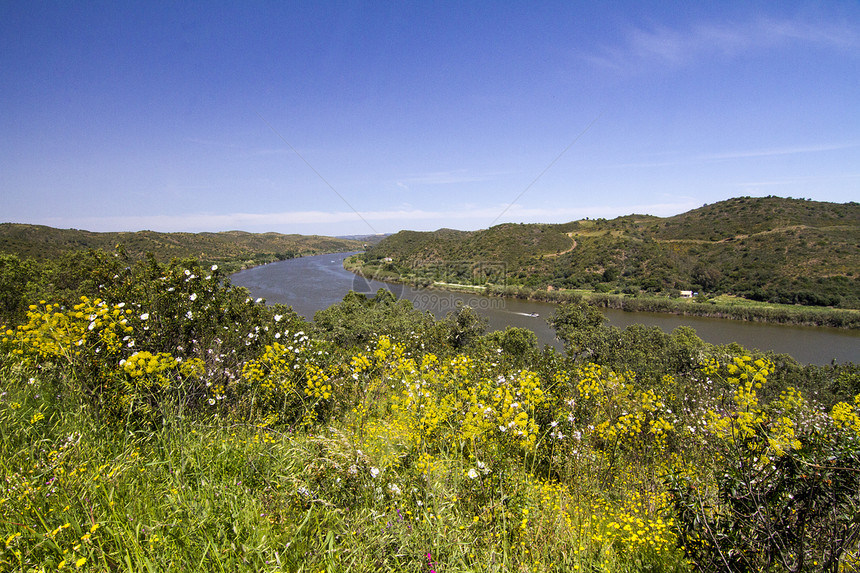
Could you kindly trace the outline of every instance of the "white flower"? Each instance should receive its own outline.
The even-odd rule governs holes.
[[[470,468],[467,474],[469,478],[474,480],[478,477],[478,473],[474,468]]]
[[[554,428],[558,425],[558,422],[556,421],[554,421],[550,423],[550,426]]]
[[[214,405],[216,402],[214,398],[210,398],[208,401],[208,402],[210,405]]]
[[[275,314],[274,317],[275,322],[279,322],[283,317],[283,316],[279,314]]]
[[[395,484],[391,482],[388,486],[389,491],[394,495],[398,495],[398,496],[402,493],[400,488]]]
[[[188,311],[185,316],[186,316],[186,318],[190,320],[191,319],[193,318],[193,314],[192,311]]]
[[[218,265],[217,264],[213,264],[215,265],[212,265],[211,269],[212,271],[216,271],[218,269]]]
[[[375,467],[371,467],[370,470],[371,476],[372,478],[376,478],[379,475],[380,471],[379,469]]]
[[[197,299],[197,295],[196,293],[192,293],[189,297],[189,300],[194,301]]]
[[[257,298],[255,302],[259,304],[260,303],[264,300],[261,298]]]
[[[186,269],[184,272],[185,276],[189,276],[191,274],[190,270]]]
[[[149,313],[144,313],[140,315],[140,319],[146,321],[144,320],[148,320],[149,316]]]

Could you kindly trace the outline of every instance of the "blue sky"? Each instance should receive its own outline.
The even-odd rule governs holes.
[[[240,2],[5,2],[0,3],[0,220],[93,230],[223,231],[233,229],[331,235],[397,232],[401,229],[482,229],[501,222],[556,222],[639,213],[667,216],[731,197],[777,195],[838,202],[860,201],[860,3],[856,2]]]

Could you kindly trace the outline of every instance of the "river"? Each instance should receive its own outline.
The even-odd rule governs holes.
[[[234,285],[247,288],[253,296],[263,298],[269,303],[281,303],[292,306],[294,311],[311,321],[316,311],[340,302],[349,290],[373,295],[380,288],[387,288],[400,298],[410,299],[416,308],[430,311],[439,318],[465,304],[470,306],[487,319],[490,330],[499,330],[511,326],[527,328],[537,333],[540,345],[551,344],[560,349],[560,345],[546,320],[555,308],[555,304],[412,288],[403,285],[384,283],[365,279],[345,270],[341,263],[351,252],[298,258],[252,268],[233,274],[231,280]],[[615,310],[603,310],[610,324],[622,328],[632,324],[656,326],[669,333],[678,326],[691,326],[704,341],[715,344],[738,343],[747,348],[789,354],[802,363],[819,364],[860,362],[860,332],[836,329],[765,324],[731,320]]]

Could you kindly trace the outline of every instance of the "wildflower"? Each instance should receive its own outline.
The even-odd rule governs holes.
[[[213,264],[211,268],[212,271],[216,271],[218,270],[218,266],[217,264]]]
[[[280,321],[283,317],[283,316],[279,314],[275,314],[274,317],[274,321],[276,322],[280,322]]]
[[[379,469],[375,467],[371,467],[370,470],[370,471],[372,478],[376,478],[379,475],[380,471]]]
[[[189,300],[194,301],[197,299],[197,295],[196,293],[192,293],[189,297]]]
[[[149,316],[149,313],[144,313],[140,315],[140,319],[146,321],[144,320],[148,320]]]
[[[474,468],[470,468],[467,474],[469,478],[474,480],[478,477],[478,473]]]

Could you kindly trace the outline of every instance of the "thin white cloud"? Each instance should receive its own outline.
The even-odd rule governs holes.
[[[499,172],[487,173],[472,173],[465,169],[441,171],[415,175],[400,178],[395,182],[399,186],[408,189],[413,185],[444,185],[464,183],[490,181],[507,174]]]
[[[623,44],[605,47],[602,51],[585,57],[596,65],[627,71],[643,71],[650,64],[675,67],[689,64],[701,58],[716,55],[732,57],[755,48],[768,48],[799,44],[843,50],[853,54],[860,46],[860,29],[855,25],[843,22],[812,22],[761,18],[748,22],[711,23],[695,25],[685,29],[675,29],[663,26],[631,28]]]
[[[349,225],[355,228],[364,221],[376,223],[389,229],[456,227],[474,229],[487,225],[506,206],[499,204],[480,207],[461,207],[442,210],[428,210],[412,208],[360,212],[361,218],[354,212],[340,211],[302,211],[271,213],[191,213],[172,215],[152,215],[85,217],[78,218],[50,217],[32,222],[62,228],[76,228],[94,231],[119,231],[152,230],[166,232],[187,232],[239,230],[277,230],[301,228],[305,233],[309,227],[342,228]],[[682,202],[642,204],[545,208],[527,208],[517,203],[508,209],[502,222],[538,222],[557,223],[589,217],[609,217],[637,213],[665,216],[679,213],[698,206],[696,202],[686,199]]]
[[[729,151],[705,155],[701,157],[703,160],[710,161],[763,157],[812,153],[816,153],[854,148],[859,146],[855,143],[846,143],[842,144],[830,144],[803,146],[788,147],[761,149]]]
[[[240,145],[235,143],[209,139],[193,137],[184,138],[186,142],[187,142],[205,146],[219,147],[237,149],[243,147]]]
[[[671,167],[696,163],[725,161],[729,160],[815,153],[853,149],[860,147],[859,143],[836,143],[834,144],[804,145],[757,149],[750,149],[732,150],[692,155],[682,155],[678,153],[668,153],[663,155],[670,155],[671,159],[648,161],[633,161],[622,163],[614,163],[601,166],[606,169],[627,169]]]
[[[833,174],[817,176],[799,177],[788,177],[764,180],[739,182],[737,186],[743,188],[771,187],[780,186],[828,182],[848,181],[858,179],[860,179],[860,173],[848,173],[844,174]]]
[[[283,155],[293,155],[296,153],[290,149],[284,148],[270,148],[268,149],[256,149],[248,152],[248,155],[252,157],[278,156]]]

